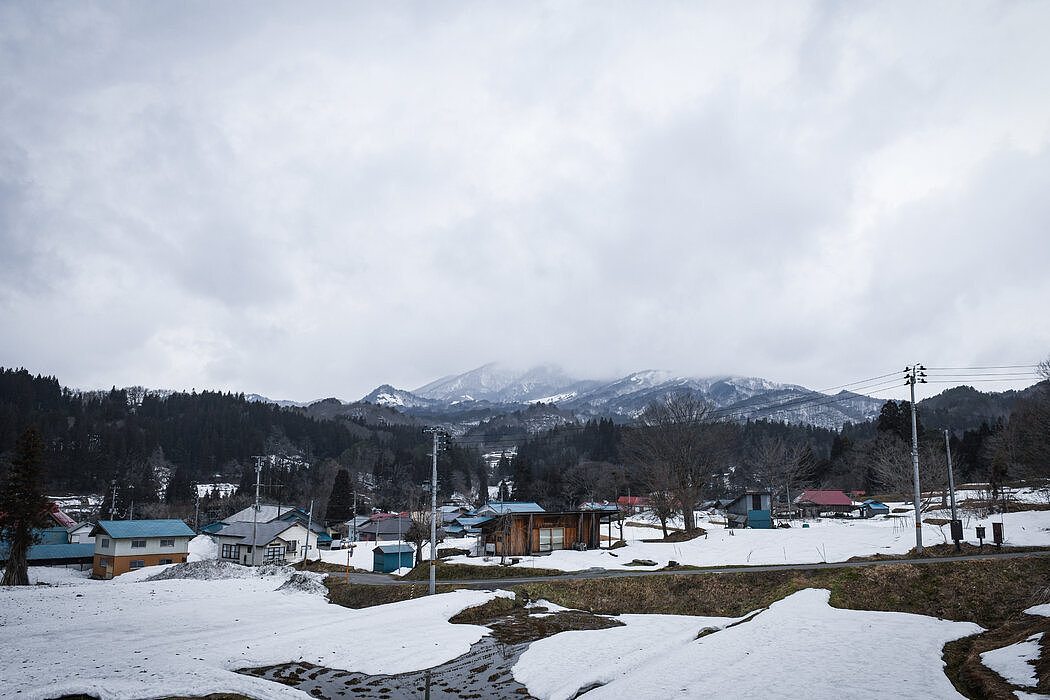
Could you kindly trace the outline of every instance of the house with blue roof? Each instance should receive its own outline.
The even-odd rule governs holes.
[[[498,516],[510,514],[525,513],[542,513],[546,510],[536,502],[506,502],[492,501],[474,510],[474,515],[481,516]]]
[[[186,562],[188,555],[188,543],[196,534],[183,520],[172,519],[168,520],[148,520],[98,521],[90,534],[95,538],[92,577],[107,579],[142,567]]]
[[[888,515],[890,512],[890,508],[885,504],[873,499],[869,499],[862,502],[860,509],[862,518],[870,518],[879,515]]]

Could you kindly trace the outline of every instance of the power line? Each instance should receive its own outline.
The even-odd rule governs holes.
[[[1008,365],[986,366],[976,366],[964,367],[960,366],[954,367],[930,367],[926,369],[930,370],[977,370],[1000,369],[1013,369],[1034,368],[1040,366],[1037,364],[1026,364],[1022,365]]]

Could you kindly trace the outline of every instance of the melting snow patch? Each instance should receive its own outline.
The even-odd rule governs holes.
[[[1029,637],[1024,641],[1000,648],[985,652],[980,655],[982,664],[996,673],[1012,685],[1024,687],[1034,687],[1038,682],[1038,678],[1034,664],[1040,657],[1040,643],[1043,633],[1038,633]]]
[[[777,696],[830,698],[843,696],[842,678],[863,678],[874,668],[894,670],[879,677],[880,694],[905,697],[960,698],[943,672],[942,647],[946,642],[983,631],[974,623],[946,621],[914,614],[848,610],[830,607],[828,590],[807,589],[789,596],[737,625],[727,618],[693,618],[681,616],[625,615],[618,617],[626,627],[589,631],[565,632],[534,643],[514,667],[514,677],[527,685],[529,692],[541,698],[571,698],[581,689],[590,688],[587,698],[656,698],[705,696],[714,688],[731,688],[734,697],[763,696],[775,689]],[[717,630],[696,638],[705,627]],[[815,660],[819,660],[820,673],[813,673]]]

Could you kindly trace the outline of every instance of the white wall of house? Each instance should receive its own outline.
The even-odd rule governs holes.
[[[90,535],[93,528],[92,524],[87,524],[70,532],[70,537],[69,539],[71,544],[93,543],[95,538]]]
[[[117,539],[111,538],[103,533],[101,533],[95,537],[95,553],[106,556],[156,555],[177,554],[187,554],[190,537],[185,536],[168,538],[125,538]],[[143,543],[145,546],[136,546]]]
[[[219,547],[219,560],[231,561],[246,565],[260,565],[269,563],[268,550],[273,550],[275,555],[280,548],[284,563],[296,563],[303,560],[308,530],[300,524],[294,524],[282,533],[270,543],[252,548],[242,543],[244,538],[236,537],[225,537],[219,534],[213,536]],[[316,536],[310,532],[310,552],[317,553]]]

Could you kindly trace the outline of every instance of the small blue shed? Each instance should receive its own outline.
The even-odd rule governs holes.
[[[415,549],[411,544],[381,544],[373,548],[373,572],[390,573],[405,567],[413,568]]]
[[[871,499],[867,499],[861,505],[861,515],[865,518],[870,518],[879,515],[886,515],[890,513],[890,510],[888,506],[878,501]]]

